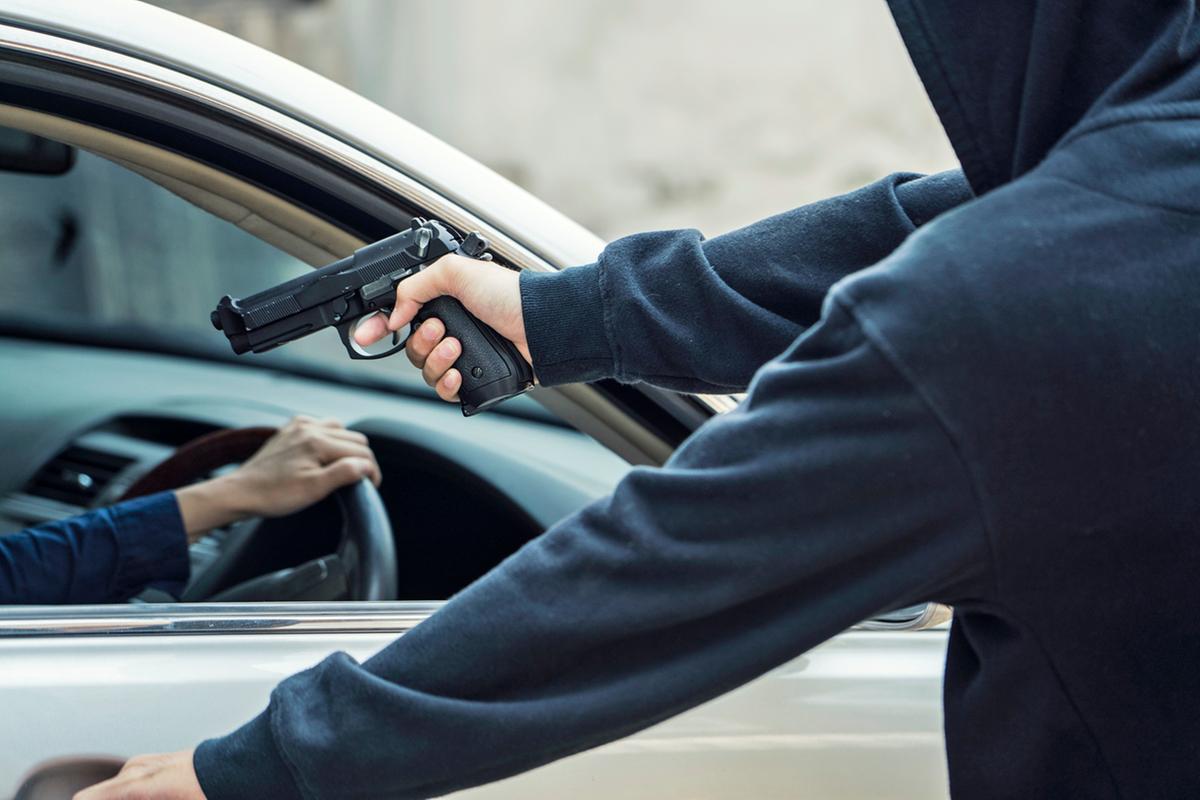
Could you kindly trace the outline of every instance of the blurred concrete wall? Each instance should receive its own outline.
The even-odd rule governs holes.
[[[937,171],[956,163],[895,31],[883,0],[240,0],[157,0],[157,4],[223,29],[275,51],[364,94],[494,168],[605,237],[660,227],[698,227],[711,235],[819,197],[848,190],[894,170]]]

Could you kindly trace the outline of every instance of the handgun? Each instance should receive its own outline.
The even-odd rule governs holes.
[[[329,327],[336,328],[351,359],[377,359],[393,355],[405,347],[397,332],[392,334],[391,349],[371,354],[353,340],[358,322],[378,312],[389,313],[394,305],[397,285],[448,253],[456,252],[471,258],[490,260],[487,241],[477,233],[468,233],[461,241],[445,224],[416,217],[408,229],[356,250],[353,254],[310,273],[244,298],[222,297],[211,316],[212,325],[227,336],[236,354],[264,352]],[[462,377],[459,395],[463,416],[470,416],[533,387],[533,370],[511,342],[472,315],[454,297],[442,296],[424,304],[412,323],[414,328],[430,316],[443,321],[447,335],[457,338],[463,347],[455,365]]]

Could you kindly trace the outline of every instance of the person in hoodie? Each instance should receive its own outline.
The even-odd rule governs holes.
[[[1194,0],[1015,0],[983,3],[891,0],[892,15],[962,164],[962,172],[924,177],[904,173],[707,241],[694,231],[647,233],[613,242],[593,265],[519,277],[451,257],[402,287],[389,327],[398,329],[424,300],[448,292],[525,348],[543,385],[610,377],[691,392],[749,392],[738,408],[703,425],[661,469],[634,468],[611,495],[560,523],[457,596],[425,623],[361,665],[340,653],[278,685],[265,712],[239,729],[185,753],[132,760],[120,777],[80,797],[335,798],[349,795],[415,799],[492,781],[637,731],[730,690],[878,611],[928,600],[954,605],[943,700],[951,793],[956,797],[1157,798],[1191,795],[1200,780],[1200,589],[1200,84],[1200,30]],[[457,345],[429,321],[409,349],[445,398],[455,394]]]

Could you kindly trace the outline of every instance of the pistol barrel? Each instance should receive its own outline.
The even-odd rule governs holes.
[[[459,240],[440,223],[419,220],[412,228],[358,249],[355,253],[314,271],[241,299],[225,295],[210,316],[213,326],[225,334],[236,354],[251,352],[260,353],[328,327],[340,325],[376,311],[392,308],[396,284],[425,264],[457,248]]]

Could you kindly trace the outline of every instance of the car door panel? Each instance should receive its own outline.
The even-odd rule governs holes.
[[[928,798],[946,795],[939,707],[945,631],[917,632],[850,631],[732,693],[632,737],[499,783],[462,793],[464,797],[497,798],[557,797],[596,798],[792,798],[799,787],[818,797]],[[277,682],[340,649],[361,660],[380,649],[431,611],[428,604],[388,604],[387,614],[377,608],[355,621],[353,609],[340,609],[331,621],[293,609],[286,617],[259,617],[245,609],[235,625],[198,607],[176,615],[168,606],[150,613],[139,610],[93,620],[56,635],[31,635],[39,630],[30,624],[0,640],[0,706],[11,723],[0,730],[0,797],[12,796],[21,777],[43,761],[83,755],[120,757],[185,748],[228,731],[259,712]],[[121,616],[128,618],[125,633],[98,633],[116,627]],[[328,630],[342,624],[350,628],[388,627],[395,630]],[[239,629],[237,633],[205,633],[225,627]],[[317,633],[289,632],[310,625]]]

